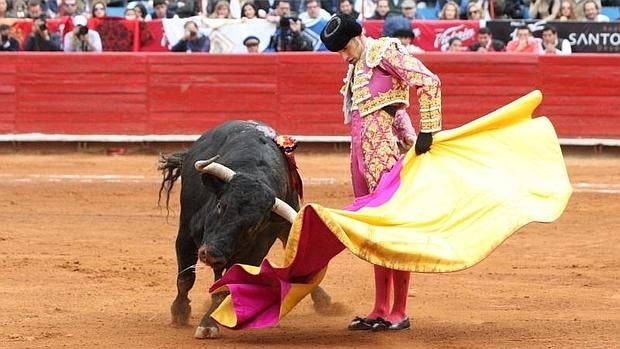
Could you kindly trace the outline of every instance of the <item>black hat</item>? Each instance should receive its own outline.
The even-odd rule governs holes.
[[[248,36],[243,40],[243,44],[246,46],[250,44],[254,44],[257,45],[260,43],[260,39],[258,37],[254,36]]]
[[[342,50],[346,46],[350,39],[360,35],[362,32],[362,27],[352,16],[342,13],[333,16],[325,26],[320,35],[321,40],[328,50],[335,52]]]

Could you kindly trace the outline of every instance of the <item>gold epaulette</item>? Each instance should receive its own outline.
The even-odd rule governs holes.
[[[367,38],[366,45],[367,46],[366,53],[366,65],[372,68],[376,67],[380,62],[388,48],[393,44],[395,44],[398,50],[406,54],[408,53],[405,47],[401,43],[397,38],[393,38],[381,37],[383,38],[375,39]]]

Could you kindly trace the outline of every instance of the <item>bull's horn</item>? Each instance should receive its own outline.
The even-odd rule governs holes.
[[[292,224],[297,214],[297,212],[289,205],[285,202],[278,198],[275,198],[275,203],[272,208],[272,211],[280,216]]]
[[[213,162],[219,157],[219,155],[207,160],[200,160],[195,162],[195,167],[198,171],[202,173],[206,173],[214,176],[222,180],[222,181],[229,182],[235,174],[235,172],[229,168],[221,164]]]

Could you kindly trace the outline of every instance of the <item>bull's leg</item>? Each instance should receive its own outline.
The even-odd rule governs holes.
[[[188,325],[191,312],[190,300],[188,297],[188,293],[193,286],[196,278],[195,269],[191,267],[197,263],[197,247],[192,239],[187,238],[187,235],[179,233],[176,242],[176,250],[178,267],[177,284],[177,296],[171,306],[172,323],[175,325]]]
[[[220,332],[219,328],[217,324],[211,317],[211,315],[219,306],[229,293],[226,291],[211,294],[211,305],[202,319],[199,326],[196,329],[195,334],[195,338],[200,339],[214,339],[220,337]],[[218,279],[220,278],[216,276]]]

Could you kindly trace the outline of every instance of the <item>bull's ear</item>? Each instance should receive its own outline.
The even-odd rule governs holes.
[[[202,181],[203,185],[208,191],[213,193],[217,198],[221,197],[221,194],[225,191],[228,184],[227,182],[223,181],[217,177],[207,174],[202,174]]]

